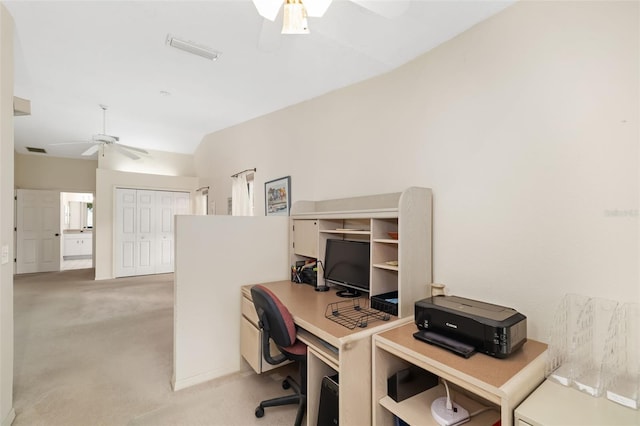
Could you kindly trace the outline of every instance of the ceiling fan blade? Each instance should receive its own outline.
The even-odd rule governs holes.
[[[285,0],[252,0],[259,14],[270,21],[274,21],[278,14],[280,8]]]
[[[134,160],[137,160],[141,158],[127,149],[120,145],[116,144],[112,144],[111,146],[113,147],[122,154]]]
[[[391,19],[396,18],[404,14],[410,6],[411,0],[391,0],[393,1],[385,0],[384,1],[378,0],[350,0],[353,2],[362,7],[383,17]]]
[[[88,156],[92,155],[98,151],[100,147],[100,144],[96,144],[94,145],[93,145],[81,154],[83,156]]]
[[[121,144],[117,144],[117,146],[138,152],[144,154],[148,154],[150,153],[146,150],[140,148],[134,147],[127,145]]]

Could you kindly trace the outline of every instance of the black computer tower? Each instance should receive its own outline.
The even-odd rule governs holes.
[[[338,374],[331,376],[325,376],[322,381],[319,408],[318,419],[317,426],[333,426],[339,424],[339,410],[338,406],[339,392],[339,385]]]

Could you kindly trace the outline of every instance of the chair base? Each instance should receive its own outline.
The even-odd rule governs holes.
[[[295,394],[278,397],[263,401],[260,404],[255,410],[255,416],[259,418],[264,416],[264,408],[278,406],[293,404],[298,404],[298,408],[294,425],[299,426],[301,425],[306,411],[306,394],[302,392],[299,384],[289,376],[287,376],[282,385],[284,389],[293,388]]]

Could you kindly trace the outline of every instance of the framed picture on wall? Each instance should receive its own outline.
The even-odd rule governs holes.
[[[291,181],[290,176],[280,178],[265,183],[265,216],[288,216],[290,208],[290,185]]]

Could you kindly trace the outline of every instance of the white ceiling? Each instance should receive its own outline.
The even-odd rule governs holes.
[[[251,0],[167,1],[30,1],[4,1],[15,21],[15,96],[31,99],[32,115],[15,119],[15,146],[18,153],[26,153],[26,146],[45,148],[50,156],[79,158],[94,134],[103,132],[101,104],[108,105],[106,133],[120,137],[121,143],[147,149],[191,154],[205,135],[392,70],[460,33],[505,8],[514,1],[411,0],[407,11],[395,19],[385,18],[351,1],[335,0],[322,18],[309,18],[310,35],[280,35],[278,26],[259,16]],[[222,53],[218,61],[211,61],[168,47],[165,43],[167,34],[208,46]],[[50,144],[82,141],[87,144],[55,146]]]

